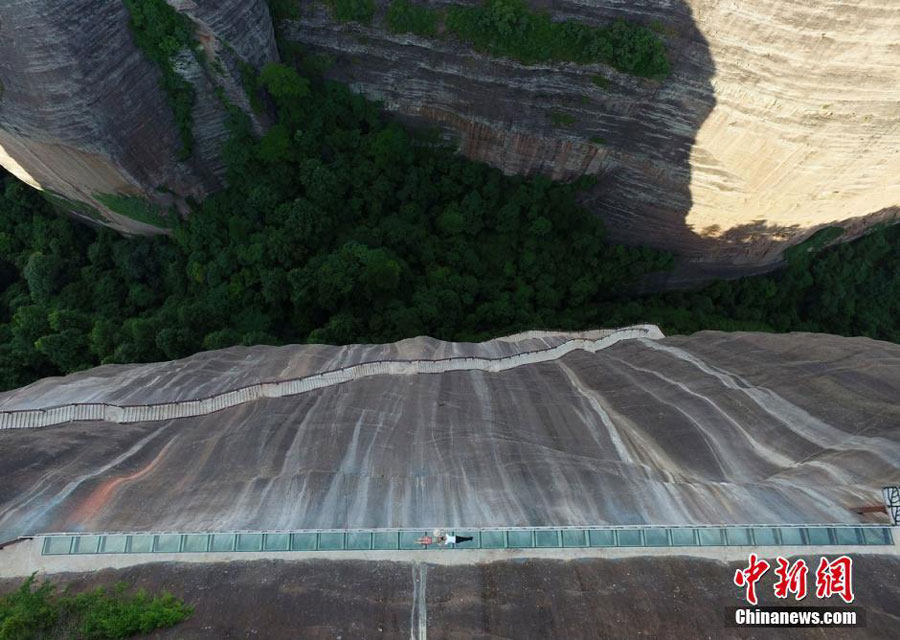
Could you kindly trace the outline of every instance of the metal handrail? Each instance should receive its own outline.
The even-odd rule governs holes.
[[[594,531],[619,530],[672,529],[767,528],[893,528],[891,523],[793,523],[789,524],[773,523],[758,523],[740,524],[722,523],[720,524],[676,524],[590,525],[483,527],[449,526],[436,526],[377,528],[360,528],[284,529],[262,529],[254,530],[246,529],[193,531],[175,530],[90,532],[86,531],[64,532],[53,532],[32,534],[33,537],[138,535],[142,536],[159,535],[212,535],[287,534],[350,533],[414,533],[433,530],[478,532],[505,531],[550,531],[581,530]]]

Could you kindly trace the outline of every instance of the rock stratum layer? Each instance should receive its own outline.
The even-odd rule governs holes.
[[[160,69],[136,46],[128,25],[129,14],[122,0],[10,0],[0,4],[0,163],[23,181],[73,201],[87,203],[99,213],[104,223],[124,231],[141,232],[158,230],[115,211],[96,198],[98,194],[118,194],[145,199],[164,209],[220,188],[223,169],[219,148],[227,135],[225,107],[217,93],[219,89],[231,103],[251,112],[240,82],[239,60],[257,67],[277,58],[272,25],[264,0],[170,0],[170,4],[194,22],[196,39],[205,52],[198,59],[186,51],[178,57],[177,72],[190,81],[196,94],[193,115],[194,153],[185,163],[176,160],[180,142],[172,109],[162,88]]]
[[[770,335],[703,332],[690,337],[625,340],[595,353],[577,349],[556,359],[495,372],[477,370],[370,376],[288,397],[260,399],[203,416],[122,424],[94,421],[0,432],[0,538],[43,531],[194,530],[535,525],[856,522],[853,507],[880,502],[882,486],[900,482],[900,347],[870,340],[810,334]],[[420,338],[389,345],[261,347],[227,349],[169,363],[103,367],[2,394],[3,409],[58,405],[80,397],[85,401],[156,402],[195,398],[265,380],[289,378],[374,360],[432,358],[453,355],[504,356],[563,338],[521,336],[479,344],[451,344]]]
[[[745,266],[745,270],[775,261],[786,246],[803,239],[821,225],[840,222],[855,234],[877,221],[895,218],[900,202],[900,54],[896,36],[900,29],[900,5],[870,0],[811,2],[804,0],[635,0],[627,2],[549,0],[541,3],[556,18],[601,25],[621,16],[647,24],[659,21],[672,64],[673,75],[661,82],[636,79],[601,65],[547,64],[528,66],[479,54],[458,42],[391,33],[377,19],[373,27],[336,23],[326,9],[305,8],[301,19],[288,24],[287,35],[311,50],[334,58],[329,74],[413,120],[440,125],[453,133],[463,154],[515,174],[543,173],[562,180],[585,174],[598,176],[599,184],[588,196],[587,205],[604,216],[614,239],[672,249],[696,261]],[[559,115],[575,121],[561,125]]]

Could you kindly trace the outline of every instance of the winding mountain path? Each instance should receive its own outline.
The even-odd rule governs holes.
[[[571,338],[555,346],[497,358],[473,357],[452,357],[430,360],[381,360],[361,363],[302,377],[254,384],[226,391],[207,397],[172,402],[140,405],[121,405],[103,402],[71,403],[34,409],[0,411],[0,429],[23,429],[44,427],[79,421],[101,421],[121,424],[126,423],[168,420],[206,415],[264,398],[288,397],[373,376],[431,374],[453,371],[472,371],[499,372],[522,366],[555,360],[577,350],[593,353],[609,347],[623,340],[664,338],[663,333],[656,325],[637,325],[613,330],[597,339]],[[533,332],[519,335],[533,338],[545,336],[558,338],[559,332]]]

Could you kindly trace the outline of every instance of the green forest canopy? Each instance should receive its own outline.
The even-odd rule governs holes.
[[[7,176],[0,201],[0,387],[6,389],[99,364],[156,361],[239,344],[387,342],[425,334],[448,340],[476,340],[529,328],[574,329],[656,321],[668,332],[690,332],[702,328],[821,331],[899,341],[900,284],[897,227],[881,229],[860,240],[815,254],[795,251],[788,268],[776,274],[711,285],[701,291],[629,299],[628,287],[643,275],[669,268],[673,258],[663,252],[608,244],[599,220],[576,205],[577,185],[563,185],[541,178],[506,177],[495,169],[463,159],[431,138],[412,134],[381,116],[378,107],[339,84],[301,77],[290,67],[270,64],[259,76],[260,96],[274,104],[280,121],[257,141],[238,112],[234,115],[232,140],[226,146],[230,187],[206,199],[169,237],[124,238],[110,230],[89,228],[55,212],[39,193]]]

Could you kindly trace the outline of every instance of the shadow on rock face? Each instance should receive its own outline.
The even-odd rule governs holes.
[[[608,113],[600,115],[601,120],[612,120],[608,141],[609,155],[598,173],[598,183],[585,197],[585,204],[604,218],[611,239],[625,243],[647,245],[670,249],[685,257],[709,257],[721,247],[722,242],[694,232],[684,222],[692,206],[691,183],[691,152],[697,133],[717,103],[710,78],[715,75],[715,66],[707,41],[696,25],[690,8],[684,1],[667,2],[645,0],[627,5],[627,11],[663,22],[672,72],[662,83],[640,83],[618,97]]]
[[[654,26],[665,40],[673,72],[663,81],[648,80],[620,73],[605,65],[547,64],[525,66],[514,61],[481,55],[459,42],[388,33],[385,26],[337,25],[326,10],[306,12],[299,21],[288,23],[287,35],[313,52],[329,54],[334,61],[328,75],[348,84],[409,121],[445,127],[466,156],[489,163],[510,174],[545,174],[564,181],[584,174],[597,176],[598,184],[583,195],[585,206],[603,216],[612,240],[671,249],[688,258],[714,258],[724,242],[702,237],[686,227],[685,219],[691,207],[691,151],[697,132],[717,102],[711,81],[716,69],[706,40],[695,24],[692,10],[685,0],[635,0],[624,4],[603,2],[590,6],[559,0],[528,4],[549,10],[555,19],[575,20],[601,27],[620,17]]]

